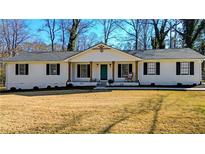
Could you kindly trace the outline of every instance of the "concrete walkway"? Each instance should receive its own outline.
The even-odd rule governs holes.
[[[169,90],[184,91],[205,91],[205,88],[183,88],[167,87],[97,87],[93,89],[98,90]]]

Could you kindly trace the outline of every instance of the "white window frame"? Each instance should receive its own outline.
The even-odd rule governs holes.
[[[130,72],[129,68],[129,64],[125,64],[121,64],[121,78],[124,78],[128,76],[129,74],[129,70]],[[123,73],[126,71],[123,71],[123,65],[125,66],[126,65],[127,69],[127,74]]]
[[[88,66],[87,65],[89,65],[89,64],[76,64],[80,66],[80,77],[78,77],[78,75],[77,75],[77,78],[90,78],[88,77]],[[85,76],[82,76],[82,66],[84,66],[85,67]],[[77,66],[77,67],[79,67]],[[77,68],[78,69],[78,68]],[[77,71],[78,71],[78,70]],[[78,72],[77,72],[78,73]]]
[[[49,70],[49,75],[57,75],[57,64],[48,64],[50,65]],[[55,72],[52,70],[54,67],[55,71]],[[54,66],[53,68],[51,67]]]
[[[147,65],[147,75],[156,75],[156,68],[157,70],[156,66],[156,62],[148,62]]]
[[[180,65],[180,75],[190,75],[190,63],[188,62],[181,62]]]
[[[26,64],[18,64],[18,73],[19,71],[18,75],[26,75]],[[22,68],[23,70],[24,71],[21,70]]]
[[[129,75],[130,69],[129,65],[132,63],[128,63],[130,64],[119,64],[121,65],[120,70],[121,68],[121,77],[118,78],[125,78]],[[122,74],[125,72],[122,71],[123,65],[126,65],[127,69],[127,74]]]

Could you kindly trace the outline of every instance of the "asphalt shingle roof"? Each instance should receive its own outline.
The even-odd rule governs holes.
[[[182,48],[180,49],[156,49],[152,50],[136,51],[127,51],[125,52],[129,54],[138,57],[142,59],[148,60],[155,59],[205,59],[205,56],[204,56],[197,52],[189,48]],[[20,53],[17,55],[13,57],[6,58],[3,60],[7,62],[18,61],[62,61],[79,53],[80,52],[74,51],[73,52],[69,51],[70,52],[26,52]]]
[[[178,49],[157,49],[141,51],[129,51],[128,53],[132,55],[136,56],[142,59],[148,59],[146,60],[157,59],[205,59],[205,56],[204,56],[197,52],[189,48],[182,48]]]
[[[11,61],[61,61],[74,55],[80,53],[78,52],[74,52],[68,51],[70,52],[27,52],[21,53],[13,57],[10,57],[6,59],[4,60],[8,62]]]

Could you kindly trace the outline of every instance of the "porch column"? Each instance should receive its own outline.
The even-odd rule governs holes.
[[[112,61],[112,76],[114,82],[115,76],[115,63],[116,62]]]
[[[136,81],[138,81],[138,61],[135,62],[136,72]]]
[[[90,62],[90,81],[92,81],[92,63],[94,62]]]
[[[71,82],[71,62],[68,62],[68,81]]]

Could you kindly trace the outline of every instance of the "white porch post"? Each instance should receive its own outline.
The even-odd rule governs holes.
[[[94,62],[90,62],[90,81],[92,81],[92,63]]]
[[[112,76],[114,82],[115,79],[115,61],[112,61]]]
[[[138,81],[138,61],[136,61],[135,64],[136,70],[136,74],[135,72],[136,76],[136,81]]]
[[[71,82],[71,62],[68,62],[68,81]]]

